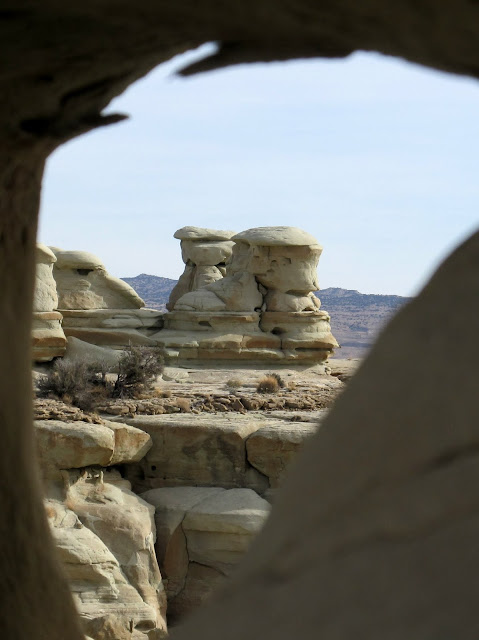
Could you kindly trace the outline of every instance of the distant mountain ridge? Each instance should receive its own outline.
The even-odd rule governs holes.
[[[327,311],[331,316],[331,324],[333,333],[342,347],[336,352],[336,356],[342,358],[363,357],[372,345],[378,334],[392,315],[402,306],[410,300],[410,298],[395,295],[363,294],[355,290],[332,287],[320,291],[316,295],[321,299],[321,308]],[[122,279],[132,286],[145,301],[147,307],[166,311],[166,305],[171,291],[176,284],[177,280],[146,274],[141,274],[135,277]]]
[[[321,291],[317,294],[321,301],[321,308],[325,310],[330,314],[332,331],[342,348],[336,351],[336,358],[363,357],[372,345],[380,332],[392,315],[412,298],[394,295],[364,294],[357,291],[338,288],[328,288]]]
[[[169,296],[177,281],[172,279],[146,274],[137,275],[139,276],[122,278],[125,282],[131,286],[145,302],[147,307],[162,310],[166,310],[166,303],[168,302]]]

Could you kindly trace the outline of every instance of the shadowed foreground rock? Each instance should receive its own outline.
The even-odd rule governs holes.
[[[479,405],[474,391],[478,383],[474,375],[479,359],[475,318],[479,312],[479,234],[475,235],[451,256],[416,300],[403,309],[387,328],[370,355],[295,464],[266,525],[233,581],[212,605],[201,609],[182,629],[171,635],[175,640],[227,638],[240,640],[253,631],[256,638],[282,640],[297,638],[416,640],[457,637],[474,640],[479,632],[476,583],[479,558],[476,541],[479,534],[479,467],[477,456],[479,441]],[[448,291],[460,281],[448,330],[433,323],[447,303]],[[447,334],[460,336],[468,348],[456,350],[445,362],[442,348]],[[415,385],[411,386],[411,364],[414,360]]]

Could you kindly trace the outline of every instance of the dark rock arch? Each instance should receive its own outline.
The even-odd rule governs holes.
[[[476,382],[479,341],[477,336],[479,239],[476,235],[451,257],[420,296],[393,321],[312,446],[288,486],[265,533],[237,579],[216,608],[199,614],[195,630],[196,638],[243,637],[246,633],[265,638],[390,638],[477,637],[475,598],[477,529],[476,454],[479,427]],[[334,0],[148,1],[50,0],[5,2],[0,10],[0,116],[2,124],[0,159],[0,423],[2,431],[1,504],[2,631],[5,639],[42,638],[75,640],[82,637],[76,626],[69,595],[53,559],[33,465],[29,336],[33,283],[36,225],[44,160],[59,144],[94,128],[118,122],[123,116],[101,114],[112,98],[163,60],[210,40],[220,43],[217,55],[184,72],[191,73],[229,64],[302,57],[345,56],[358,49],[373,50],[455,73],[479,76],[479,4],[466,0]],[[443,319],[451,287],[458,292],[449,322]],[[303,481],[310,464],[313,490]],[[456,351],[444,347],[453,340],[458,343]]]

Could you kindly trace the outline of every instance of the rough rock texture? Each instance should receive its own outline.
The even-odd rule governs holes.
[[[66,346],[66,339],[61,325],[62,315],[56,311],[58,304],[58,299],[55,280],[53,276],[53,268],[56,258],[52,251],[45,245],[38,243],[36,249],[36,273],[33,306],[32,339],[32,345],[33,359],[38,362],[50,361],[55,357],[64,355]]]
[[[190,623],[176,638],[243,638],[253,630],[265,640],[324,635],[373,639],[458,637],[476,640],[477,527],[475,522],[477,477],[475,464],[467,481],[463,473],[475,446],[474,425],[479,424],[476,381],[479,346],[476,325],[479,298],[477,271],[479,237],[475,235],[439,271],[422,295],[392,323],[336,408],[301,469],[308,482],[320,470],[313,494],[304,498],[300,475],[290,482],[283,501],[248,566],[218,607]],[[2,140],[0,148],[0,354],[10,365],[0,370],[0,397],[3,457],[0,472],[4,518],[0,522],[1,572],[11,580],[1,599],[2,634],[10,640],[83,640],[68,591],[54,555],[32,461],[31,380],[31,325],[35,261],[35,240],[42,176],[47,156],[63,142],[97,127],[122,120],[119,114],[101,114],[112,98],[163,60],[209,40],[219,43],[218,53],[188,69],[189,73],[237,63],[300,57],[343,56],[356,50],[378,51],[446,71],[479,77],[479,6],[467,0],[331,2],[248,0],[244,2],[161,3],[147,0],[141,6],[120,0],[71,2],[21,0],[3,5],[0,29],[3,58],[15,63],[0,68]],[[395,537],[385,528],[340,555],[330,533],[342,520],[351,536],[360,531],[364,522],[392,522],[389,516],[415,523],[409,536]],[[365,488],[384,487],[384,499],[367,518],[357,499],[372,495]],[[445,367],[444,348],[453,334],[469,347],[448,350],[447,368],[455,373],[454,394]],[[454,310],[446,323],[436,321],[450,304],[450,291],[455,291]],[[432,504],[440,510],[439,526],[431,527],[426,518]],[[444,487],[436,482],[449,469],[453,479]],[[417,490],[429,478],[434,486],[429,494]],[[299,510],[306,522],[291,517],[290,508]],[[394,487],[403,489],[404,502],[394,495]],[[416,518],[404,518],[416,504]],[[339,465],[345,451],[353,458]]]
[[[138,462],[146,453],[152,445],[150,436],[139,429],[123,424],[103,420],[101,425],[81,421],[65,422],[58,420],[37,420],[35,423],[38,455],[42,466],[59,469],[81,468],[94,465],[105,466],[130,462]]]
[[[117,471],[107,468],[117,464],[138,462],[151,445],[151,439],[146,433],[127,425],[104,421],[100,425],[79,421],[40,420],[35,422],[38,454],[47,498],[45,506],[60,559],[66,571],[70,587],[85,630],[94,640],[132,638],[147,640],[148,634],[155,633],[158,639],[166,629],[165,616],[166,601],[161,576],[154,553],[155,529],[153,519],[154,509],[131,491],[129,482],[123,479]]]
[[[152,344],[147,336],[162,327],[161,313],[151,309],[143,309],[145,303],[127,283],[109,274],[100,259],[92,254],[81,251],[65,251],[54,248],[56,259],[53,271],[58,291],[58,307],[62,315],[65,334],[96,345],[120,348],[129,344]]]
[[[287,469],[307,439],[317,431],[317,425],[309,423],[296,423],[278,423],[265,426],[260,428],[248,438],[246,443],[247,459],[250,464],[268,478],[271,489],[277,488]]]
[[[249,415],[197,415],[175,414],[171,415],[139,416],[118,419],[143,430],[151,436],[153,445],[137,465],[129,465],[127,474],[135,490],[139,492],[152,488],[190,486],[237,488],[250,488],[263,495],[276,488],[286,469],[304,441],[316,431],[318,424],[281,420],[258,414]]]
[[[130,467],[128,473],[136,491],[146,490],[150,488],[193,485],[228,488],[249,486],[261,490],[267,489],[267,481],[247,463],[245,443],[248,436],[264,424],[264,420],[250,419],[246,416],[224,417],[180,414],[175,415],[141,416],[121,419],[130,425],[140,428],[151,436],[153,446],[137,466]]]
[[[185,264],[185,269],[178,282],[172,291],[167,306],[167,310],[173,310],[179,298],[191,291],[201,289],[225,276],[225,267],[231,258],[233,243],[229,240],[236,232],[207,229],[197,227],[187,226],[176,231],[174,237],[181,240],[182,259]]]
[[[100,259],[92,254],[82,251],[66,251],[55,249],[56,261],[54,267],[54,275],[57,285],[60,309],[71,310],[112,309],[137,309],[144,306],[144,302],[129,285],[122,280],[114,277],[109,274]]]
[[[103,363],[112,371],[118,370],[118,363],[124,352],[120,349],[114,349],[106,347],[101,347],[97,345],[86,342],[70,335],[67,340],[66,350],[63,359],[66,361],[74,361],[80,359],[92,364],[99,363]]]
[[[319,309],[320,302],[313,292],[318,289],[316,270],[322,249],[311,235],[295,227],[263,227],[248,230],[232,236],[234,242],[218,241],[217,236],[225,233],[187,227],[176,232],[182,237],[182,252],[186,267],[171,295],[168,308],[171,312],[164,317],[165,329],[154,337],[163,346],[171,359],[211,362],[217,360],[233,362],[239,360],[311,363],[324,361],[338,345],[331,333],[329,315]],[[218,268],[219,259],[224,267],[222,273]],[[212,234],[203,238],[200,232]],[[188,239],[193,231],[196,235]]]
[[[204,602],[223,582],[225,577],[229,576],[248,548],[253,538],[261,529],[269,515],[270,505],[250,489],[232,489],[188,487],[151,489],[141,496],[156,507],[157,540],[156,547],[157,557],[165,580],[168,599],[168,618],[174,621],[190,612]]]

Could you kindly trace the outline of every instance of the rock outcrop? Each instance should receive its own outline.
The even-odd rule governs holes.
[[[53,275],[53,268],[56,258],[53,252],[45,245],[38,243],[36,249],[36,269],[35,288],[33,304],[32,345],[33,359],[38,362],[50,361],[55,357],[64,355],[66,347],[66,338],[61,325],[63,316],[57,311],[58,305],[58,299],[56,285]]]
[[[233,243],[230,238],[237,232],[219,230],[205,229],[197,227],[188,226],[182,228],[175,232],[174,237],[181,241],[182,258],[186,268],[171,293],[167,306],[168,310],[172,311],[178,299],[187,293],[200,289],[224,277],[226,273],[226,265],[231,259]]]
[[[53,274],[56,281],[58,294],[58,308],[62,315],[65,334],[96,345],[120,348],[129,344],[151,344],[149,336],[162,327],[162,313],[156,310],[144,309],[144,302],[128,284],[118,278],[111,276],[101,261],[94,255],[81,251],[65,251],[53,248],[56,258]]]
[[[163,637],[166,632],[166,597],[154,550],[155,537],[154,508],[131,491],[131,486],[113,466],[127,463],[138,462],[152,444],[150,438],[146,433],[127,425],[104,421],[100,425],[81,421],[40,420],[35,422],[38,457],[40,461],[46,496],[45,507],[59,556],[67,575],[74,600],[86,633],[95,640],[120,639],[152,640]]]
[[[249,488],[264,496],[271,496],[270,490],[278,487],[292,459],[306,440],[314,434],[318,428],[316,423],[306,422],[290,422],[259,415],[206,415],[175,414],[118,418],[118,422],[128,424],[144,431],[151,436],[152,446],[137,464],[128,465],[127,473],[135,491],[140,493],[153,488],[191,486],[234,488]]]
[[[168,620],[174,622],[200,605],[217,589],[232,572],[248,548],[253,538],[261,529],[269,515],[270,504],[250,489],[229,489],[182,486],[172,488],[152,489],[141,496],[156,507],[155,517],[157,529],[156,554],[165,581],[168,600]]]
[[[322,363],[338,344],[331,333],[328,314],[320,309],[319,299],[312,293],[318,289],[316,267],[322,250],[315,239],[304,231],[291,227],[268,227],[251,229],[229,237],[233,242],[226,240],[226,233],[187,227],[176,232],[182,239],[183,258],[186,263],[185,272],[172,293],[168,307],[170,311],[164,318],[165,330],[155,336],[156,340],[165,347],[169,357],[180,361],[225,362],[248,361],[252,363],[264,362],[308,364]],[[221,265],[203,267],[214,271],[198,272],[190,256],[204,263],[222,259]]]

